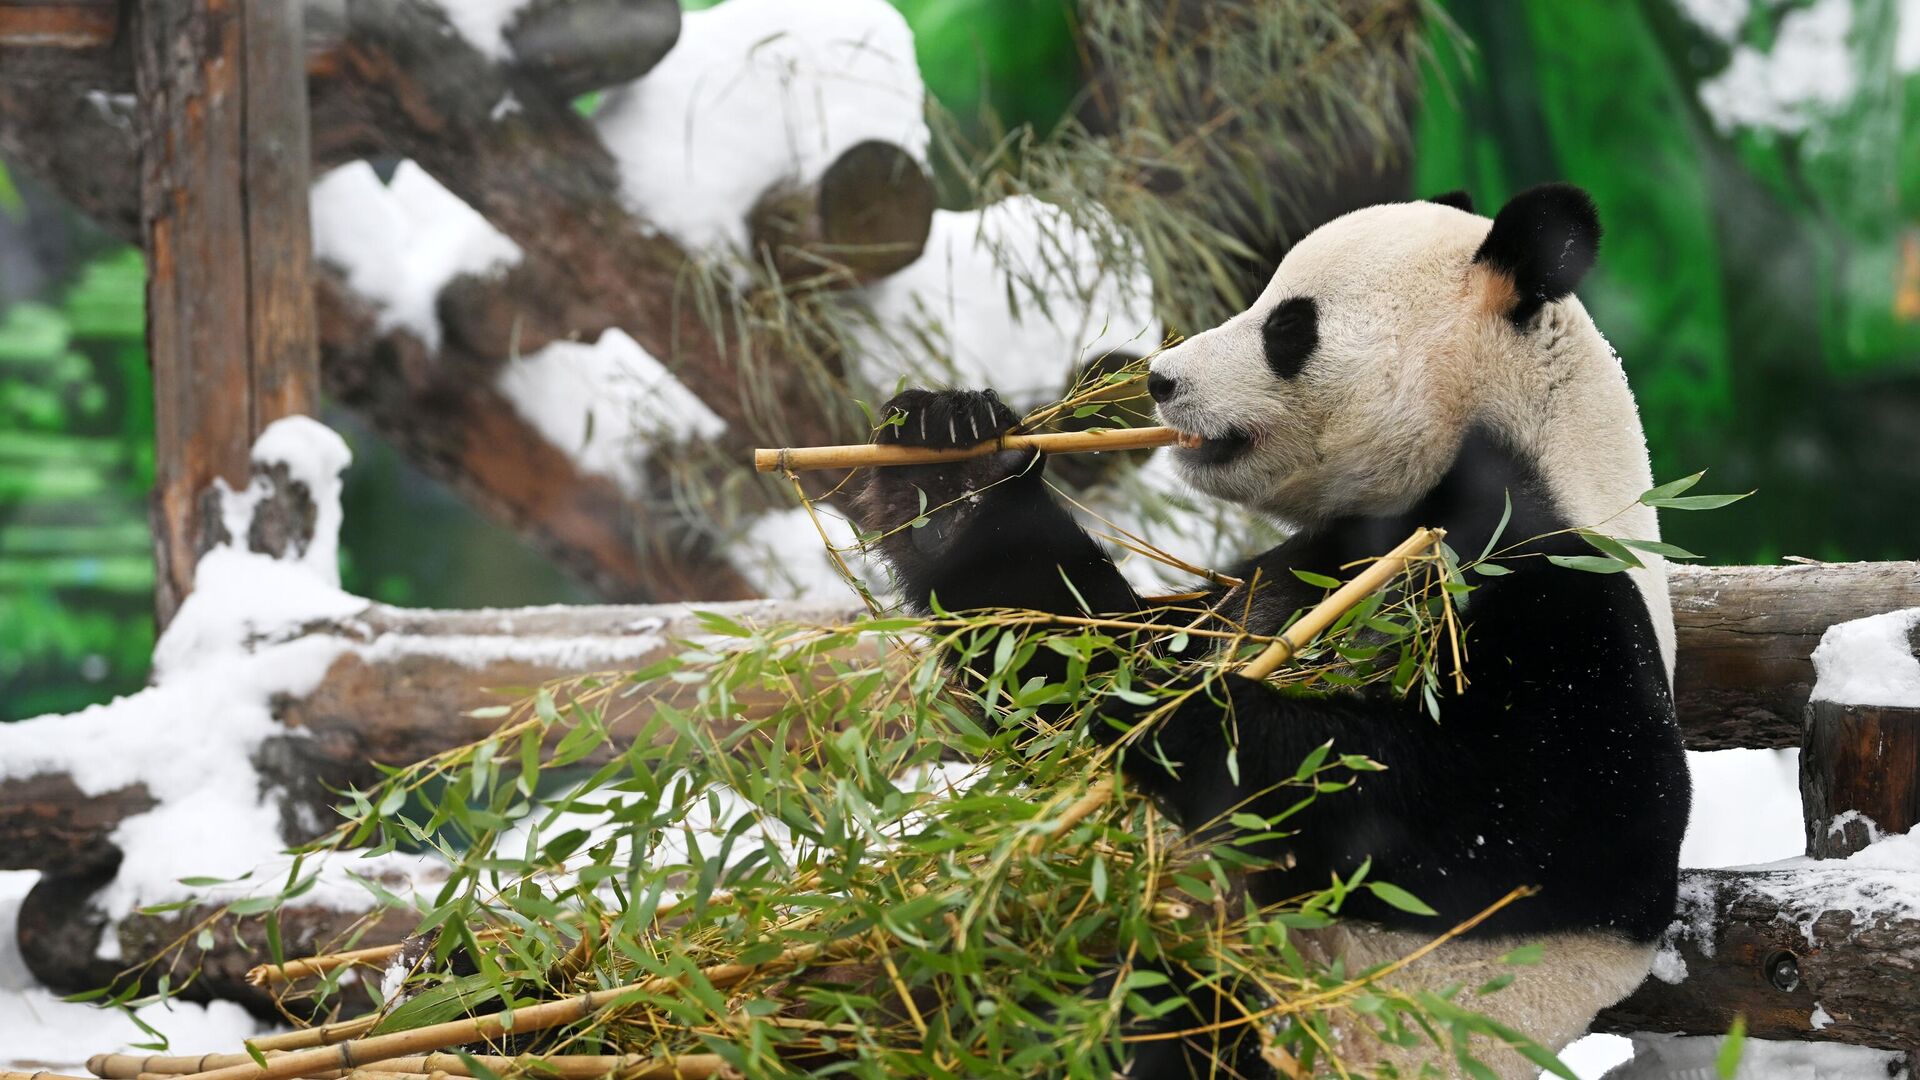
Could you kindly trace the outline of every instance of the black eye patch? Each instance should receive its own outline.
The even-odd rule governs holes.
[[[1299,375],[1318,342],[1317,321],[1317,307],[1313,299],[1306,297],[1295,297],[1282,302],[1271,311],[1263,327],[1266,360],[1277,378],[1290,379]]]

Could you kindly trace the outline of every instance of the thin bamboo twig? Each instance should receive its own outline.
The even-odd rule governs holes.
[[[1443,529],[1421,528],[1315,606],[1239,670],[1241,675],[1254,679],[1265,679],[1356,604],[1397,576],[1413,557],[1437,544],[1446,535]],[[1066,834],[1109,801],[1115,788],[1112,776],[1105,776],[1093,783],[1082,797],[1071,804],[1048,834],[1029,840],[1028,851],[1033,854]]]
[[[509,1033],[519,1035],[572,1023],[603,1011],[633,995],[662,993],[678,986],[681,980],[673,976],[657,976],[642,981],[559,1000],[380,1035],[285,1054],[270,1059],[264,1068],[253,1061],[184,1075],[192,1080],[290,1080],[323,1070],[364,1068],[370,1063],[471,1042],[493,1040]],[[871,935],[867,932],[848,937],[792,948],[765,964],[725,963],[702,969],[701,973],[716,989],[732,986],[763,972],[836,956],[866,942]]]
[[[262,1052],[277,1050],[297,1050],[331,1045],[363,1035],[378,1022],[378,1014],[373,1014],[346,1021],[275,1035],[246,1040],[246,1045]]]
[[[1045,453],[1065,453],[1134,450],[1173,445],[1188,437],[1169,427],[1141,427],[1040,434],[1009,434],[973,446],[947,449],[872,443],[836,446],[756,449],[753,456],[756,469],[763,472],[795,472],[833,468],[927,464],[964,460],[1006,450],[1033,450]]]
[[[290,982],[304,978],[323,975],[345,966],[381,967],[402,949],[402,943],[393,944],[319,955],[288,961],[283,964],[261,964],[250,969],[245,976],[250,985],[261,987]]]

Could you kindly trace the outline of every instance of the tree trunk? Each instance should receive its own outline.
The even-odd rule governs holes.
[[[1680,912],[1668,946],[1684,964],[1685,977],[1675,984],[1652,978],[1631,997],[1600,1015],[1595,1031],[1725,1035],[1736,1016],[1744,1016],[1751,1038],[1834,1041],[1912,1052],[1920,1044],[1920,912],[1910,898],[1920,895],[1920,872],[1837,866],[1779,871],[1687,870],[1682,879]]]
[[[215,480],[241,486],[249,474],[251,444],[268,423],[283,416],[313,411],[317,396],[308,205],[307,113],[299,6],[260,0],[140,0],[134,23],[136,85],[139,91],[142,230],[148,261],[148,343],[154,372],[156,479],[152,514],[158,563],[156,617],[164,627],[192,587],[196,562],[216,541]]]

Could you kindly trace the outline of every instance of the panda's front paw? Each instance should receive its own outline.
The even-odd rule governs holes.
[[[876,443],[944,449],[972,446],[995,438],[1018,427],[1018,418],[993,390],[929,390],[916,388],[902,391],[883,406],[881,425],[873,438]]]

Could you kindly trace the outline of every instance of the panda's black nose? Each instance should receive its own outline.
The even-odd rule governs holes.
[[[1177,388],[1176,380],[1158,372],[1153,372],[1148,375],[1147,386],[1150,395],[1157,402],[1165,402],[1174,396]]]

